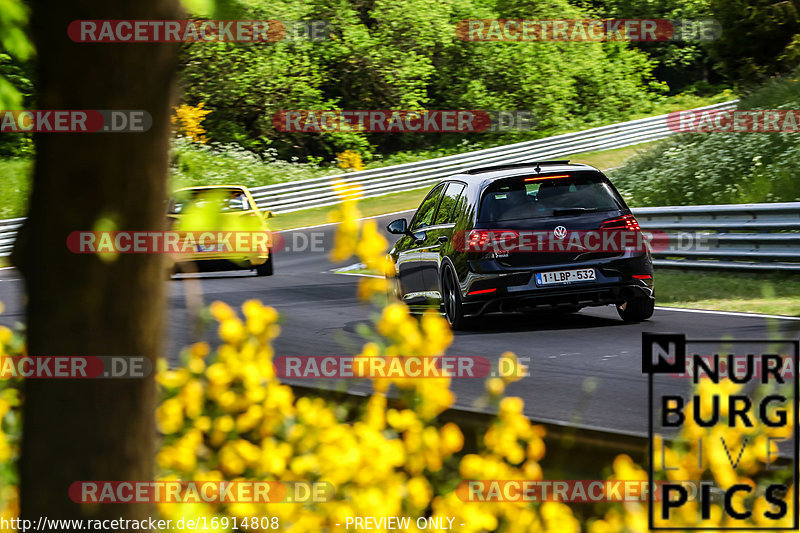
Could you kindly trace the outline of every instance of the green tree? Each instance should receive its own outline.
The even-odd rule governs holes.
[[[711,57],[715,60],[715,68],[729,78],[745,84],[754,84],[774,75],[788,72],[800,64],[800,0],[710,0],[713,13],[722,26],[723,30],[722,36],[710,46]]]

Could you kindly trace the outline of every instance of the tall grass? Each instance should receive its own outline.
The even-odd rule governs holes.
[[[800,180],[796,177],[800,166],[800,133],[741,133],[705,133],[681,135],[668,139],[636,157],[614,173],[613,180],[624,196],[635,206],[688,205],[763,202],[800,201]],[[800,109],[800,91],[799,72],[795,75],[773,80],[740,101],[739,108],[744,109]]]
[[[342,173],[343,170],[333,167],[326,167],[313,163],[304,163],[278,160],[273,152],[268,150],[261,154],[249,151],[236,144],[223,145],[215,143],[207,145],[192,143],[184,138],[179,138],[173,144],[170,172],[171,185],[175,188],[200,185],[210,185],[235,184],[250,187],[307,179]]]

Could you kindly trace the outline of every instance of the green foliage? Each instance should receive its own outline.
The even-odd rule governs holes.
[[[633,47],[646,53],[652,61],[658,65],[656,73],[657,78],[668,83],[672,93],[687,92],[692,84],[699,81],[708,83],[711,67],[707,43],[695,41],[653,42],[632,43]],[[714,18],[710,5],[710,0],[601,0],[591,1],[587,0],[584,4],[597,15],[604,18],[628,19],[633,18],[677,20],[688,19],[700,20]]]
[[[3,61],[3,51],[20,61],[28,60],[32,56],[34,51],[33,46],[25,33],[28,16],[28,10],[25,4],[20,0],[0,0],[0,61]],[[0,68],[0,109],[16,109],[22,104],[22,95],[19,88],[10,80],[6,76],[5,69]]]
[[[723,30],[722,36],[710,46],[711,57],[715,60],[715,68],[731,79],[748,85],[779,73],[787,73],[800,64],[800,0],[710,0],[710,5],[716,19],[721,23]]]
[[[218,143],[202,144],[194,143],[184,138],[178,138],[173,145],[170,173],[173,189],[184,187],[203,185],[242,185],[251,187],[336,174],[343,171],[339,169],[322,167],[312,163],[301,163],[295,160],[290,162],[278,160],[274,150],[265,150],[261,156],[245,149],[236,144],[223,145]]]
[[[436,134],[280,133],[272,125],[272,116],[281,109],[518,109],[531,110],[540,121],[538,131],[513,134],[473,134],[469,142],[504,143],[543,136],[560,128],[573,130],[627,118],[632,111],[646,111],[666,88],[653,83],[650,74],[654,66],[647,56],[623,43],[484,43],[459,41],[455,35],[455,23],[466,18],[493,18],[514,14],[531,18],[583,17],[588,13],[566,1],[514,3],[516,11],[500,3],[484,0],[359,0],[311,0],[307,2],[250,0],[239,2],[249,19],[326,20],[334,27],[331,39],[321,42],[297,39],[265,44],[201,43],[186,45],[180,70],[187,104],[203,103],[213,111],[205,123],[211,140],[225,143],[236,142],[257,152],[271,146],[281,158],[319,156],[331,161],[344,150],[358,151],[367,162],[377,154],[459,144],[466,136],[458,134]]]
[[[0,0],[0,109],[19,109],[30,102],[33,90],[29,72],[34,49],[25,32],[28,18],[28,7],[20,0]],[[29,156],[32,152],[32,142],[29,134],[0,134],[0,156]]]
[[[26,71],[30,68],[29,64],[24,67],[11,57],[0,49],[0,109],[18,109],[26,106],[31,102],[33,95],[33,85]],[[22,133],[0,133],[0,157],[32,156],[33,151],[32,134]]]
[[[800,146],[797,141],[798,133],[704,133],[675,136],[636,158],[613,174],[613,180],[624,196],[635,206],[686,205],[761,202],[800,201],[800,183],[796,177],[796,170],[800,164]],[[769,109],[797,109],[800,104],[800,84],[797,75],[774,80],[741,101],[740,107],[744,109],[764,108]]]
[[[4,160],[0,159],[0,205],[0,219],[14,218],[24,216],[30,191],[32,167],[32,161],[27,159],[12,159]]]

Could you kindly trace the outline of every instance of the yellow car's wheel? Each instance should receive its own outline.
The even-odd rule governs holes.
[[[267,261],[259,265],[255,265],[255,269],[258,276],[270,276],[274,274],[273,265],[273,254],[271,250],[270,252]]]

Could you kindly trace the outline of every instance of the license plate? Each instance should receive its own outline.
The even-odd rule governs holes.
[[[571,270],[536,273],[536,283],[538,286],[554,284],[566,284],[570,283],[592,281],[596,280],[596,273],[595,269],[579,269],[575,270]]]

